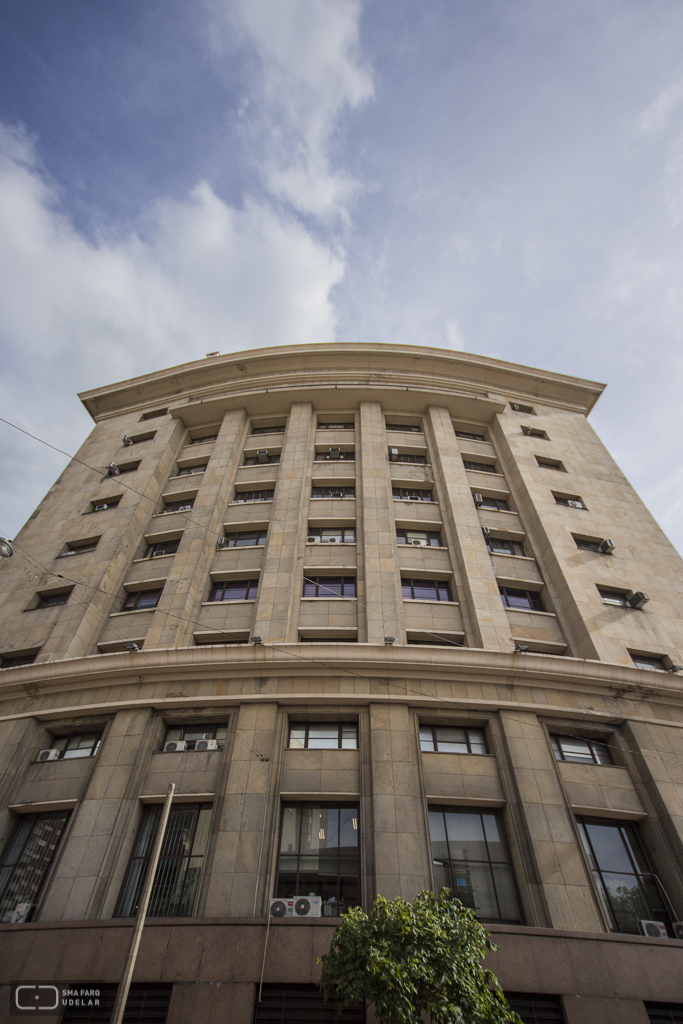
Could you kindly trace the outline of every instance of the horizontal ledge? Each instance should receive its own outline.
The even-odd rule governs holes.
[[[105,653],[118,653],[114,648],[120,648],[127,643],[129,644],[136,643],[141,647],[144,643],[145,637],[132,637],[108,641],[102,641],[97,643],[98,649]]]
[[[516,608],[512,608],[507,606],[503,606],[506,612],[528,614],[539,615],[549,617],[557,618],[556,614],[550,612],[532,609]]]
[[[133,615],[144,614],[150,614],[155,612],[157,608],[150,608],[146,609],[133,609],[125,611],[114,612],[110,613],[109,618],[116,617]]]
[[[331,800],[360,800],[360,792],[327,792],[299,791],[294,792],[286,791],[281,791],[279,795],[281,800],[297,800],[309,802],[316,800],[328,802]]]
[[[169,558],[174,557],[174,553],[167,553],[169,554],[158,555],[139,558],[133,560],[133,564],[146,563],[150,562],[155,561],[161,558]]]
[[[203,793],[188,794],[174,793],[172,803],[193,803],[211,800],[215,800],[215,793],[211,793],[201,792]],[[144,804],[157,804],[165,802],[168,793],[161,794],[143,794],[139,795],[139,801]]]
[[[154,578],[136,581],[130,581],[124,582],[123,586],[126,591],[131,592],[142,591],[164,586],[167,581],[167,577],[163,577],[159,578]]]
[[[459,602],[455,601],[443,601],[427,599],[423,599],[403,598],[404,603],[417,604],[421,605],[430,604],[451,607],[459,607]],[[418,627],[411,627],[409,626],[406,628],[418,631]],[[428,632],[425,630],[420,630],[423,632]]]
[[[244,604],[255,604],[255,598],[253,599],[237,599],[221,601],[217,601],[201,602],[201,607],[209,607],[224,606]]]
[[[77,806],[79,799],[69,799],[49,801],[39,801],[9,805],[9,809],[14,812],[20,814],[27,814],[40,813],[52,811],[69,810]]]
[[[444,804],[454,806],[474,807],[479,806],[494,808],[500,808],[505,806],[505,800],[500,799],[473,797],[464,797],[446,796],[440,795],[436,796],[427,794],[425,800],[431,803]]]
[[[617,809],[588,806],[570,804],[571,809],[574,814],[595,817],[637,821],[645,819],[648,815],[645,811],[615,810]]]

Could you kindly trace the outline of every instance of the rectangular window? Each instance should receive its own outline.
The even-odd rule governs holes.
[[[269,501],[273,499],[274,493],[274,489],[265,489],[261,490],[241,491],[236,491],[233,501],[236,503],[247,503]]]
[[[551,740],[556,759],[578,763],[593,763],[603,765],[612,765],[613,763],[608,744],[603,741],[553,734]]]
[[[279,464],[280,460],[280,453],[271,453],[273,454],[266,453],[249,456],[244,456],[243,466],[274,464]]]
[[[629,652],[635,666],[640,668],[647,669],[666,671],[666,666],[663,658],[650,655],[645,655]]]
[[[313,636],[300,635],[298,643],[358,643],[357,636],[341,636],[331,633],[326,635],[311,637]]]
[[[500,816],[496,813],[468,809],[429,807],[429,816],[431,842],[437,892],[446,887],[467,907],[474,909],[480,921],[520,923],[521,917],[515,884]]]
[[[455,434],[458,438],[484,442],[487,440],[483,434],[469,432],[465,431],[455,430]]]
[[[148,913],[148,917],[191,917],[198,891],[208,839],[213,807],[209,804],[195,804],[172,805],[152,890]],[[121,918],[135,917],[142,884],[158,827],[163,804],[146,805],[114,916]]]
[[[36,651],[19,654],[5,653],[7,654],[0,654],[0,668],[11,668],[34,663],[39,651]]]
[[[562,472],[567,472],[567,471],[564,465],[561,461],[537,456],[535,456],[538,466],[540,467]]]
[[[434,501],[432,490],[414,488],[398,487],[393,487],[392,492],[392,498],[407,501],[417,501],[430,502]]]
[[[422,425],[394,423],[387,423],[385,428],[389,431],[411,432],[414,433],[422,432]]]
[[[525,405],[520,404],[515,402],[511,402],[510,406],[513,411],[518,412],[530,414],[535,414],[533,407]]]
[[[488,754],[484,728],[440,726],[420,724],[420,740],[421,750],[427,752],[440,752],[466,754],[470,753],[479,754]]]
[[[217,439],[217,432],[212,434],[203,435],[197,436],[193,436],[188,439],[187,444],[191,445],[195,445],[212,442]]]
[[[318,421],[317,425],[317,429],[322,430],[350,430],[354,429],[354,421]]]
[[[251,436],[257,435],[281,433],[284,433],[285,429],[285,424],[276,424],[278,425],[252,427]]]
[[[301,1024],[305,1022],[312,1024],[366,1024],[365,1009],[363,1005],[343,1006],[339,1000],[332,998],[326,1001],[317,985],[287,983],[283,984],[272,984],[264,983],[261,990],[257,985],[256,1001],[253,1024]]]
[[[124,435],[123,442],[124,446],[141,443],[152,439],[156,436],[156,431],[150,431],[131,436]]]
[[[42,608],[58,606],[66,604],[72,591],[71,589],[67,591],[51,592],[38,595],[38,600],[36,608]]]
[[[358,749],[358,727],[356,722],[335,722],[331,723],[315,722],[291,722],[289,729],[289,748],[318,749]]]
[[[260,530],[244,531],[225,534],[225,546],[229,548],[238,547],[264,546],[266,542],[267,530],[261,528]]]
[[[144,590],[130,592],[125,599],[122,607],[122,611],[143,610],[153,609],[157,607],[163,588]]]
[[[52,748],[60,751],[59,759],[67,760],[95,756],[99,748],[101,740],[101,731],[61,737],[52,737]]]
[[[302,803],[293,805],[284,805],[282,812],[279,861],[275,893],[278,897],[289,898],[313,893],[322,898],[322,912],[324,916],[340,916],[349,907],[358,905],[360,898],[360,870],[358,832],[358,807],[354,805],[318,805]]]
[[[141,465],[140,460],[126,463],[110,464],[113,468],[114,465],[118,471],[118,474],[113,470],[107,475],[116,475],[135,471]]]
[[[169,502],[164,504],[159,514],[165,514],[179,512],[189,511],[193,508],[194,502],[194,497]]]
[[[209,600],[213,602],[236,600],[255,600],[258,587],[258,578],[253,579],[228,580],[216,582],[212,586]]]
[[[555,502],[559,505],[575,508],[584,509],[584,511],[587,507],[580,496],[574,495],[564,495],[553,492],[552,491]]]
[[[402,577],[401,582],[403,599],[441,601],[452,601],[450,582],[443,580],[430,580],[415,578],[406,578]]]
[[[594,552],[600,552],[600,541],[583,538],[572,535],[578,549]]]
[[[397,544],[402,545],[425,546],[442,546],[441,532],[415,529],[409,529],[397,528]]]
[[[66,810],[21,816],[13,835],[6,846],[0,869],[0,921],[9,922],[18,904],[25,903],[31,904],[30,920],[48,870],[61,840],[70,812]]]
[[[464,466],[466,470],[490,473],[495,473],[497,472],[495,464],[480,462],[476,462],[468,460],[463,460]]]
[[[145,421],[160,417],[166,415],[168,411],[166,407],[161,409],[155,410],[144,413],[140,418],[140,421]]]
[[[671,934],[671,922],[636,825],[607,819],[577,817],[577,825],[592,870],[595,883],[611,921],[613,932],[640,934],[639,920],[656,920],[664,923]]]
[[[527,436],[533,437],[539,439],[550,440],[547,434],[544,430],[527,426],[522,426],[521,429],[523,433]]]
[[[602,599],[605,604],[623,607],[629,607],[628,595],[623,592],[610,590],[602,587],[597,587],[599,593]]]
[[[203,473],[208,465],[208,462],[196,465],[177,469],[177,476],[189,476]]]
[[[323,451],[315,450],[314,462],[330,460],[335,461],[355,461],[355,451],[344,451],[336,449],[337,450]]]
[[[525,549],[519,541],[498,538],[493,536],[486,536],[486,545],[490,553],[512,555],[525,557]]]
[[[198,742],[209,740],[216,740],[218,749],[224,749],[227,735],[227,725],[204,723],[193,724],[167,728],[163,746],[168,742],[179,741],[185,742],[187,750],[196,750]]]
[[[93,551],[96,547],[100,538],[97,538],[85,541],[81,541],[67,542],[65,550],[60,553],[57,557],[64,557],[78,554],[87,553]]]
[[[162,542],[150,543],[146,549],[144,557],[149,558],[174,554],[177,550],[181,539],[175,539]]]
[[[341,597],[350,598],[356,598],[356,577],[349,577],[317,576],[304,579],[302,597],[331,598]]]
[[[166,1024],[173,985],[164,983],[138,983],[130,985],[124,1020],[128,1024]],[[90,983],[83,983],[84,987],[93,988],[97,987],[100,992],[100,1005],[86,1010],[76,1006],[67,1007],[60,1024],[110,1024],[118,987],[115,983],[95,986]]]
[[[307,542],[312,543],[356,543],[356,532],[355,527],[309,527],[307,534]]]
[[[515,609],[524,609],[540,611],[545,611],[540,592],[506,587],[499,587],[504,607]]]
[[[644,1005],[647,1012],[650,1024],[683,1024],[683,1003],[665,1003],[661,1002],[645,1001]]]
[[[523,993],[510,993],[506,991],[505,996],[511,1009],[520,1016],[523,1024],[565,1024],[565,1018],[561,1006],[560,998],[556,995]]]
[[[428,464],[426,455],[420,454],[414,454],[402,453],[390,450],[390,461],[397,463],[424,465]]]
[[[92,506],[91,511],[98,512],[110,509],[116,508],[119,504],[121,500],[121,496],[99,500],[93,500],[91,503]]]
[[[312,485],[312,498],[351,498],[355,497],[355,486],[351,485],[323,486],[316,485]]]
[[[498,510],[509,511],[509,507],[508,502],[504,499],[482,495],[480,500],[476,500],[477,507],[487,510]]]

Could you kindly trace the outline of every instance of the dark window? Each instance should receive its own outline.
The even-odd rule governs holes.
[[[34,663],[38,652],[36,651],[31,653],[17,654],[0,654],[0,668],[6,668],[17,667]]]
[[[402,500],[430,502],[434,501],[432,490],[423,489],[400,487],[393,487],[392,492],[393,498]]]
[[[157,409],[159,410],[150,411],[145,413],[140,417],[140,421],[145,421],[160,417],[166,415],[167,411],[167,408]]]
[[[114,498],[98,500],[92,500],[92,511],[97,512],[117,507],[121,500],[121,496],[119,496]]]
[[[431,842],[437,892],[445,886],[467,907],[474,909],[481,920],[519,923],[521,919],[515,884],[500,816],[497,813],[453,808],[429,807],[429,816]]]
[[[402,594],[404,599],[442,601],[452,601],[450,582],[443,580],[430,580],[415,578],[407,578],[401,577]]]
[[[240,547],[261,546],[265,545],[268,530],[262,529],[261,530],[243,531],[225,534],[225,546],[230,548],[233,547]]]
[[[586,507],[582,499],[578,496],[570,496],[557,494],[553,493],[556,504],[575,508],[586,509]]]
[[[275,896],[287,898],[313,893],[322,898],[322,916],[338,916],[350,907],[358,904],[360,899],[359,880],[358,807],[353,805],[318,805],[302,803],[283,806],[281,825],[280,850]]]
[[[135,435],[134,435],[128,439],[125,443],[126,445],[130,444],[134,444],[141,443],[145,441],[151,440],[156,436],[156,431],[151,431]]]
[[[595,552],[599,552],[600,548],[600,541],[586,539],[574,536],[574,538],[577,548],[584,550]]]
[[[301,1024],[306,1021],[310,1024],[365,1024],[365,1011],[363,1005],[342,1007],[338,1000],[331,998],[326,1001],[317,985],[293,984],[263,984],[259,1001],[259,986],[256,986],[256,999],[254,1015],[254,1024]]]
[[[144,557],[149,558],[173,554],[177,551],[180,541],[179,539],[174,539],[161,542],[150,543],[147,548]]]
[[[249,642],[249,634],[245,631],[243,634],[229,637],[223,636],[218,638],[210,637],[195,636],[194,641],[196,646],[219,646],[245,644]]]
[[[354,429],[354,422],[346,421],[324,422],[318,421],[317,425],[317,429],[344,430],[349,430]]]
[[[490,553],[501,554],[505,554],[519,556],[525,556],[525,549],[519,541],[503,539],[491,536],[486,536],[486,544]]]
[[[227,725],[204,723],[194,724],[168,728],[165,736],[164,745],[169,742],[178,741],[186,742],[186,750],[196,750],[196,743],[206,740],[216,740],[219,750],[224,748],[227,735]]]
[[[122,611],[153,609],[157,607],[163,588],[135,591],[128,594],[122,607]]]
[[[243,465],[246,466],[255,465],[278,464],[280,461],[280,452],[260,455],[246,456],[244,458]]]
[[[209,435],[203,435],[195,437],[190,438],[187,443],[190,445],[194,445],[216,441],[217,434],[211,434]]]
[[[355,486],[351,485],[324,486],[312,485],[312,498],[342,498],[355,497]]]
[[[644,1005],[648,1014],[650,1024],[683,1024],[683,1004],[677,1003],[666,1003],[646,1001]]]
[[[485,442],[486,440],[485,436],[482,434],[463,431],[455,430],[455,433],[458,438]]]
[[[99,748],[101,737],[101,732],[91,732],[93,733],[79,734],[62,737],[53,737],[52,742],[52,748],[60,751],[59,759],[65,760],[95,756]]]
[[[11,838],[6,846],[0,869],[0,921],[9,922],[18,904],[27,903],[32,905],[31,916],[48,870],[61,840],[70,812],[65,810],[40,814],[22,815]]]
[[[40,594],[38,598],[37,608],[43,608],[57,606],[66,604],[72,591],[68,590],[54,593],[48,593]]]
[[[549,440],[547,433],[543,430],[537,428],[533,428],[528,426],[522,426],[521,429],[524,434],[528,436],[536,438],[541,439]]]
[[[227,580],[214,583],[211,590],[209,601],[250,600],[255,600],[258,586],[258,578],[253,579]]]
[[[314,461],[323,461],[327,460],[336,461],[355,461],[355,451],[336,451],[330,452],[316,451],[314,457]]]
[[[330,543],[356,543],[356,534],[355,527],[308,527],[307,539],[309,542]]]
[[[333,635],[309,637],[309,636],[302,635],[298,638],[300,643],[358,643],[357,636],[337,636]]]
[[[166,1024],[168,1009],[173,988],[172,984],[156,983],[131,984],[122,1024]],[[95,985],[89,982],[81,984],[90,989],[97,987],[100,992],[100,1005],[86,1008],[76,1007],[68,1007],[61,1019],[61,1024],[109,1024],[113,1010],[118,988],[117,984]]]
[[[500,510],[509,511],[509,507],[508,502],[504,499],[486,496],[484,494],[481,501],[476,501],[479,508],[490,510]]]
[[[504,607],[545,611],[544,606],[539,592],[505,587],[499,587]]]
[[[311,597],[330,598],[341,597],[352,598],[356,597],[356,577],[349,577],[318,576],[304,579],[303,592],[302,597]]]
[[[191,917],[200,881],[212,814],[212,804],[197,804],[172,805],[155,878],[148,913],[148,917]],[[162,810],[162,803],[145,806],[142,820],[114,916],[125,918],[136,916],[137,906],[143,879],[151,853]]]
[[[665,924],[671,933],[671,922],[636,825],[629,823],[597,818],[579,817],[576,822],[593,872],[595,883],[612,923],[612,931],[640,934],[639,920],[656,920]]]
[[[140,464],[140,460],[136,461],[127,463],[119,463],[115,465],[117,469],[119,474],[136,471]],[[117,475],[111,473],[108,475]]]
[[[398,528],[396,532],[397,536],[397,544],[402,545],[425,546],[442,546],[441,532],[435,531],[431,531],[415,529],[408,529]]]
[[[394,423],[386,423],[386,429],[390,431],[412,432],[415,433],[422,432],[422,428],[421,425]]]
[[[533,407],[516,403],[511,402],[510,406],[513,411],[518,412],[530,414],[535,414]]]
[[[161,510],[160,514],[164,514],[176,512],[188,511],[193,508],[194,498],[189,498],[185,499],[182,499],[165,503]]]
[[[466,753],[487,754],[487,749],[484,728],[440,726],[432,725],[420,725],[420,740],[421,750],[428,752]]]
[[[623,592],[615,591],[600,587],[597,587],[598,591],[602,599],[605,604],[613,605],[623,607],[629,607],[628,595]]]
[[[411,454],[395,452],[395,453],[390,450],[390,459],[392,462],[422,465],[427,465],[427,459],[426,455],[420,454]]]
[[[285,424],[280,424],[278,425],[253,427],[251,431],[251,436],[256,435],[280,433],[284,433],[285,429]]]
[[[66,548],[58,557],[64,557],[94,551],[100,538],[95,539],[82,542],[76,541],[67,543]]]
[[[567,472],[564,465],[561,461],[535,456],[538,466],[540,467],[563,472]]]
[[[612,765],[613,763],[608,744],[604,741],[553,734],[551,738],[553,749],[558,760],[580,763],[592,763],[604,765]]]
[[[520,993],[511,993],[505,992],[505,996],[508,1001],[510,1008],[520,1016],[524,1024],[564,1024],[565,1018],[561,1006],[560,998],[555,995]]]
[[[204,472],[208,464],[206,461],[205,463],[178,469],[176,476],[186,476],[200,474]]]
[[[274,489],[263,489],[265,490],[236,491],[233,501],[237,503],[243,503],[269,501],[273,499]]]
[[[649,655],[643,655],[629,652],[633,661],[635,666],[641,668],[665,671],[666,667],[663,658]]]
[[[289,728],[289,748],[319,749],[358,749],[358,727],[356,722],[303,722],[295,723],[291,722]]]
[[[423,636],[407,633],[407,645],[435,646],[451,646],[464,647],[463,643],[459,641],[455,641],[449,638],[443,637],[439,639],[434,639],[432,634],[428,632]]]
[[[480,462],[476,462],[468,460],[463,460],[464,466],[466,470],[490,473],[495,473],[497,472],[495,464]]]

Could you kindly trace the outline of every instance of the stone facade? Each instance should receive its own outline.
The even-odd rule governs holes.
[[[486,918],[500,948],[490,961],[508,991],[558,995],[568,1024],[648,1023],[647,1000],[683,1004],[683,946],[670,925],[683,918],[683,690],[676,666],[683,662],[683,564],[586,421],[603,385],[455,352],[369,344],[297,346],[214,357],[83,394],[96,427],[16,539],[15,556],[0,565],[0,835],[9,865],[16,828],[29,817],[68,811],[60,842],[36,892],[28,922],[1,924],[4,985],[20,980],[117,982],[131,931],[131,919],[116,916],[144,818],[174,781],[177,806],[212,808],[196,891],[184,915],[149,919],[134,981],[173,983],[168,1022],[252,1020],[257,983],[311,983],[336,918],[273,921],[263,959],[269,898],[277,894],[282,807],[356,807],[361,902],[368,907],[376,893],[408,897],[439,882],[431,820],[443,810],[497,816],[506,859],[519,909],[516,920]],[[619,924],[582,839],[586,821],[635,829],[649,857],[648,879],[664,909],[669,938],[633,934]],[[357,743],[345,749],[297,749],[289,742],[292,723],[355,723]],[[166,752],[165,739],[196,723],[226,730],[216,749]],[[454,727],[482,738],[472,751],[431,749],[423,736]],[[100,735],[92,757],[63,757],[69,736]],[[590,754],[559,760],[557,737],[574,737]],[[57,759],[38,762],[38,752],[59,748]]]

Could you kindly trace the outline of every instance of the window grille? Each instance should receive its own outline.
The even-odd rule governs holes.
[[[0,921],[9,921],[18,904],[30,903],[34,908],[42,886],[63,834],[70,812],[66,810],[22,816],[6,848],[0,867]]]

